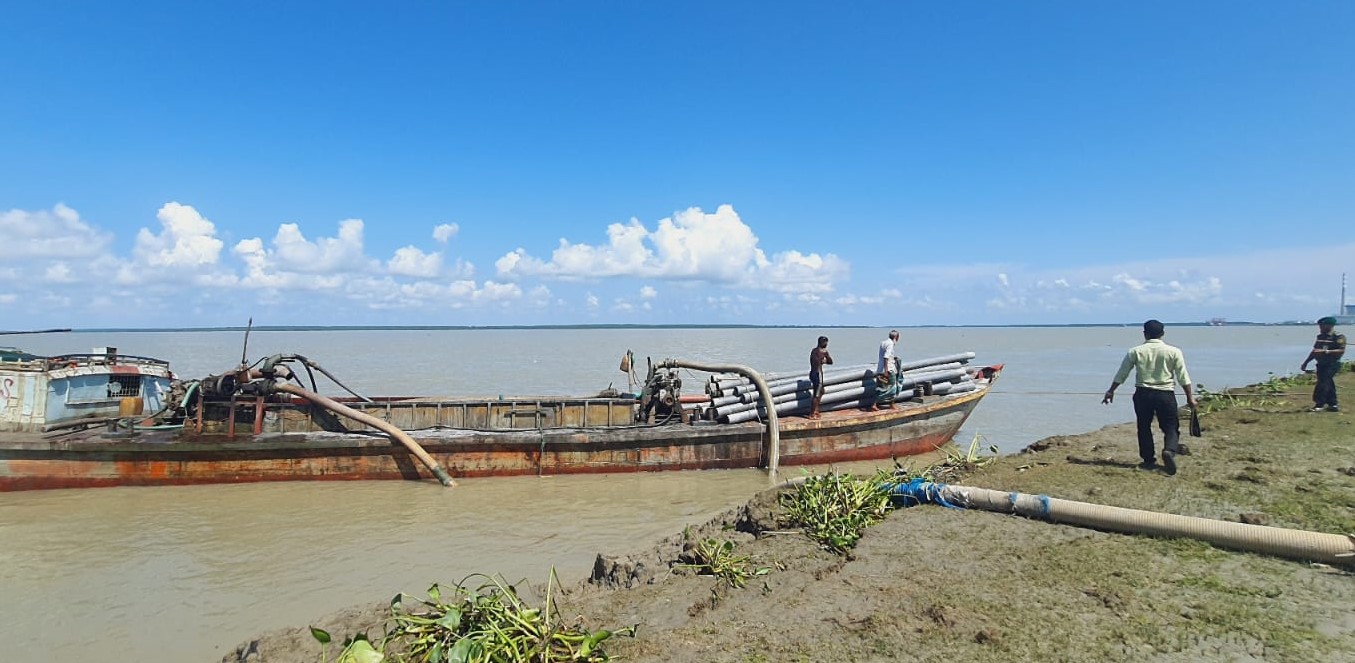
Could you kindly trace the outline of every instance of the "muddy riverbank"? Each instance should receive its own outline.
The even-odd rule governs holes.
[[[782,525],[776,495],[768,491],[744,506],[645,549],[605,552],[590,580],[576,582],[560,600],[562,615],[581,615],[590,628],[638,625],[637,635],[608,640],[608,652],[629,661],[1123,660],[1335,660],[1355,657],[1355,578],[1345,569],[1215,548],[1205,543],[1107,533],[989,513],[927,506],[898,510],[867,531],[849,555],[836,555]],[[1175,476],[1139,469],[1132,425],[1117,425],[1082,435],[1049,438],[968,474],[963,484],[1111,505],[1333,533],[1355,533],[1355,422],[1349,413],[1308,413],[1310,385],[1273,382],[1209,401],[1200,438],[1185,438],[1190,449]],[[739,588],[677,568],[685,541],[730,540],[755,568],[770,569]],[[313,662],[321,651],[304,623],[245,642],[223,660],[271,663]],[[389,607],[384,604],[355,607],[311,621],[339,637],[357,632],[379,637]],[[1341,394],[1355,393],[1355,372],[1339,376]],[[453,584],[460,578],[430,578]]]

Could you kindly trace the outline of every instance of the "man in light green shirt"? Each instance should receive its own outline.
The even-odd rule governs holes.
[[[1144,469],[1155,469],[1157,465],[1154,440],[1151,425],[1155,417],[1164,436],[1162,463],[1164,469],[1170,476],[1176,473],[1175,457],[1179,448],[1179,418],[1174,386],[1180,385],[1186,396],[1187,404],[1194,409],[1197,405],[1182,351],[1161,341],[1166,329],[1160,321],[1149,320],[1143,324],[1144,343],[1129,349],[1102,402],[1108,404],[1113,402],[1115,389],[1126,381],[1131,370],[1135,372],[1135,392],[1133,398],[1140,455],[1143,461],[1139,466]]]

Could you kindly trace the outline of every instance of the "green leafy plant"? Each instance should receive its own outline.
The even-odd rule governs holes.
[[[1257,396],[1239,396],[1228,391],[1218,392],[1209,391],[1202,385],[1196,385],[1196,398],[1199,410],[1199,414],[1204,415],[1236,407],[1251,408],[1260,408],[1277,406],[1283,404],[1282,400],[1267,395],[1281,395],[1288,385],[1297,384],[1289,378],[1282,378],[1272,377],[1269,381],[1258,386],[1263,395]]]
[[[735,554],[735,542],[727,540],[706,539],[683,554],[692,562],[676,565],[675,568],[694,568],[699,574],[715,576],[734,588],[742,588],[750,578],[767,575],[771,571],[770,567],[752,568],[750,556]]]
[[[986,441],[982,436],[976,433],[967,447],[962,450],[956,445],[952,444],[944,448],[945,458],[925,468],[920,476],[930,481],[943,483],[953,481],[961,476],[990,464],[996,460],[999,451],[995,445],[987,445],[986,450],[990,455],[984,456],[980,450],[981,444]]]
[[[382,663],[386,656],[375,648],[365,634],[357,634],[347,640],[335,663]],[[322,644],[321,663],[325,663],[327,659],[327,650],[332,638],[328,632],[314,626],[309,626],[310,631],[313,637]]]
[[[611,660],[601,645],[614,634],[634,635],[636,626],[615,630],[587,630],[578,622],[569,624],[560,618],[553,598],[558,581],[552,569],[543,608],[532,607],[519,597],[515,589],[498,577],[472,575],[453,587],[431,586],[423,598],[399,594],[390,602],[391,624],[379,645],[373,645],[364,637],[354,639],[347,644],[336,663],[380,663],[388,658],[405,663],[481,663],[517,661],[535,663],[600,663]],[[323,646],[330,644],[329,634],[312,626],[312,634]],[[480,581],[478,585],[469,584],[475,579]]]
[[[807,477],[805,481],[780,497],[781,505],[786,508],[786,518],[790,524],[803,528],[808,536],[834,552],[841,554],[854,547],[866,528],[880,521],[893,507],[886,487],[894,481],[889,472],[881,471],[872,479],[862,479],[849,474],[832,473]]]

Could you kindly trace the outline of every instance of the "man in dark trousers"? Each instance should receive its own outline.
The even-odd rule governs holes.
[[[1315,361],[1317,381],[1313,394],[1314,406],[1311,411],[1315,412],[1325,410],[1332,412],[1339,412],[1334,378],[1340,367],[1346,344],[1346,336],[1334,332],[1336,318],[1329,316],[1318,320],[1319,332],[1312,350],[1299,368],[1306,372],[1309,362]]]
[[[1125,382],[1132,368],[1135,372],[1136,387],[1133,398],[1137,427],[1137,435],[1142,469],[1153,469],[1157,467],[1154,441],[1151,425],[1155,417],[1164,436],[1162,459],[1162,465],[1167,474],[1175,475],[1179,440],[1179,426],[1178,407],[1175,395],[1175,385],[1180,385],[1186,396],[1187,404],[1192,408],[1197,407],[1182,351],[1161,341],[1166,329],[1159,320],[1147,320],[1143,326],[1144,343],[1130,349],[1126,354],[1117,373],[1103,398],[1102,404],[1112,404],[1116,388]]]
[[[820,418],[820,401],[824,392],[823,377],[823,366],[833,364],[833,360],[827,349],[829,340],[827,336],[819,336],[817,342],[817,346],[811,350],[810,359],[810,378],[812,393],[812,402],[811,411],[807,418],[812,419]]]

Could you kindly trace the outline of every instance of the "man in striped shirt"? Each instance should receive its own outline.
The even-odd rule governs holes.
[[[1135,371],[1135,389],[1133,400],[1137,426],[1137,435],[1142,469],[1153,469],[1157,467],[1154,440],[1151,425],[1155,417],[1164,436],[1162,459],[1162,466],[1168,475],[1176,474],[1175,458],[1179,447],[1179,418],[1174,386],[1180,385],[1186,396],[1187,404],[1194,409],[1197,405],[1182,351],[1162,341],[1165,330],[1163,323],[1155,319],[1146,321],[1143,326],[1144,343],[1129,349],[1102,402],[1108,404],[1113,402],[1115,389],[1126,381],[1131,370]]]

